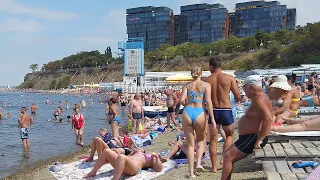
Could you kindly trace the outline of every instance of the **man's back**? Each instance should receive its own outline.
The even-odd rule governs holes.
[[[213,72],[206,80],[211,86],[211,97],[214,109],[215,108],[231,108],[230,95],[229,97],[230,91],[230,90],[234,91],[235,87],[234,86],[238,87],[237,86],[234,78],[231,76],[222,72]],[[235,99],[237,99],[238,95],[234,93],[235,95]]]

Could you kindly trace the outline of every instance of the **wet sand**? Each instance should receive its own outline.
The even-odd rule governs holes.
[[[78,160],[79,157],[84,156],[89,156],[90,147],[85,147],[84,149],[76,153],[63,157],[59,157],[55,159],[48,160],[40,162],[31,167],[5,178],[3,179],[12,180],[23,180],[27,179],[42,180],[49,180],[56,178],[49,172],[48,167],[50,165],[54,162],[60,162],[64,164]],[[240,161],[235,164],[232,179],[239,180],[261,180],[266,178],[263,172],[261,167],[253,162],[252,155]],[[174,132],[161,134],[154,140],[152,145],[144,148],[147,151],[153,151],[158,153],[170,149],[170,148],[167,142],[175,140],[176,136],[180,132]],[[187,179],[186,176],[188,173],[188,168],[186,163],[185,165],[181,165],[176,169],[156,178],[160,180],[175,179]],[[212,179],[217,180],[221,178],[221,169],[215,174],[209,172],[211,165],[210,158],[205,162],[204,168],[209,171],[202,173],[194,179],[197,180],[208,179]],[[219,159],[221,158],[222,144],[224,143],[219,143],[218,146]],[[234,138],[236,140],[238,136],[236,131]]]

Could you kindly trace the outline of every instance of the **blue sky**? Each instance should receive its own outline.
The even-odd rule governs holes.
[[[21,83],[25,74],[30,72],[29,65],[35,63],[39,64],[39,66],[50,61],[61,59],[66,56],[82,51],[98,50],[103,52],[107,46],[111,46],[113,52],[117,52],[117,42],[126,38],[125,13],[126,8],[151,5],[156,6],[167,6],[173,9],[175,14],[179,14],[179,7],[182,5],[204,2],[209,3],[220,3],[224,5],[231,11],[234,9],[236,2],[243,2],[240,0],[210,0],[206,1],[202,0],[118,0],[116,1],[110,0],[13,0],[0,0],[0,47],[1,51],[0,60],[1,64],[0,79],[0,85],[17,85]],[[318,13],[320,6],[317,0],[280,0],[282,4],[286,4],[290,7],[296,7],[298,16],[298,24],[304,25],[308,22],[313,22],[320,21],[320,17]]]

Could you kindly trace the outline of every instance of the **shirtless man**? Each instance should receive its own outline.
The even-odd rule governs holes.
[[[167,105],[168,109],[167,114],[167,130],[169,133],[171,129],[170,128],[170,121],[171,119],[176,127],[176,130],[180,130],[178,129],[178,125],[176,121],[175,120],[175,111],[176,107],[179,102],[179,100],[173,92],[167,89],[166,88],[165,93],[167,96]]]
[[[23,143],[25,155],[26,158],[29,158],[29,155],[28,155],[30,148],[30,144],[28,134],[28,128],[32,122],[32,121],[29,114],[26,111],[26,107],[22,107],[21,110],[21,114],[19,116],[18,121],[21,128],[20,135]]]
[[[213,126],[209,126],[210,138],[210,142],[209,147],[210,157],[212,165],[212,172],[215,173],[217,172],[217,167],[216,163],[217,159],[217,153],[218,133],[219,135],[218,129],[222,127],[225,133],[226,137],[225,141],[223,145],[223,152],[231,146],[233,142],[233,135],[235,127],[234,124],[234,119],[232,111],[232,107],[230,99],[230,90],[234,94],[234,98],[237,103],[240,101],[240,92],[236,82],[235,78],[229,75],[222,72],[221,67],[222,64],[220,58],[212,58],[209,63],[211,74],[205,81],[209,83],[212,89],[211,94],[211,100],[212,98],[214,117],[218,128],[213,129]],[[208,123],[212,124],[210,117]]]
[[[0,121],[2,119],[3,115],[2,108],[0,108]]]
[[[176,112],[176,118],[178,119],[180,112],[180,106],[181,106],[179,101],[176,107],[175,114]],[[179,90],[175,90],[175,92],[174,92],[178,100],[179,98],[180,100],[181,92]]]
[[[30,107],[29,110],[30,108],[31,114],[31,115],[35,115],[36,113],[36,111],[38,108],[35,104],[34,102]]]
[[[144,120],[144,114],[143,107],[143,103],[141,99],[139,94],[135,94],[134,98],[131,102],[130,105],[130,117],[133,123],[133,129],[132,127],[133,134],[135,134],[139,132],[139,128],[140,122],[143,118]]]
[[[264,147],[267,142],[272,122],[272,106],[268,96],[262,91],[261,77],[257,75],[253,75],[246,78],[243,83],[243,89],[250,100],[251,98],[251,104],[247,110],[244,116],[241,117],[238,124],[239,139],[235,142],[233,146],[226,150],[223,155],[223,167],[221,180],[226,180],[231,179],[232,168],[234,163],[244,158],[253,152],[253,149],[260,149]]]

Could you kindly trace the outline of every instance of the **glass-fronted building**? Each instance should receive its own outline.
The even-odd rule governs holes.
[[[180,25],[186,26],[186,37],[185,42],[202,43],[210,43],[220,39],[224,39],[228,37],[229,27],[229,15],[227,9],[223,5],[219,4],[210,4],[204,3],[202,4],[194,4],[185,6],[181,6],[180,11],[181,9],[181,16],[186,19],[186,24],[181,23]],[[180,30],[184,28],[179,27],[175,27],[175,30]],[[174,24],[179,25],[180,24]]]
[[[268,33],[283,29],[294,29],[295,24],[296,20],[296,13],[295,9],[287,10],[286,5],[281,5],[281,3],[277,1],[251,1],[253,2],[236,3],[235,16],[236,26],[234,30],[231,34],[235,34],[238,37],[243,37],[254,36],[258,30],[262,30]],[[287,17],[290,12],[290,18]]]
[[[145,41],[145,51],[152,51],[166,43],[173,45],[177,45],[185,42],[202,43],[210,43],[221,39],[225,39],[232,35],[239,37],[243,37],[254,36],[260,29],[268,33],[283,29],[294,30],[296,25],[296,8],[288,9],[286,5],[281,5],[280,1],[262,1],[255,1],[239,3],[236,4],[235,12],[229,13],[227,9],[221,4],[208,4],[206,3],[181,6],[179,15],[173,15],[172,9],[165,7],[156,7],[150,6],[127,9],[126,14],[127,14],[126,21],[128,38],[135,38],[142,37]]]
[[[165,7],[161,7],[145,6],[147,7],[142,7],[127,9],[126,12],[127,16],[126,17],[126,21],[128,38],[144,37],[145,43],[145,51],[152,51],[159,47],[163,44],[168,43],[173,45],[174,41],[174,37],[173,30],[173,12],[171,8]]]
[[[292,9],[287,9],[287,15],[286,24],[287,22],[286,28],[289,30],[295,30],[296,24],[296,9],[294,8],[290,8]]]

